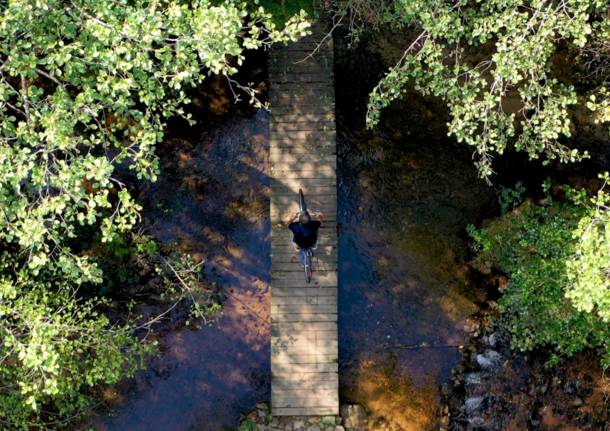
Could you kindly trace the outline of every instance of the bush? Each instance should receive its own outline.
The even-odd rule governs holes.
[[[474,240],[478,263],[488,263],[509,275],[509,284],[498,302],[500,313],[497,323],[512,333],[514,346],[522,350],[529,350],[538,347],[551,347],[557,355],[571,355],[585,348],[598,349],[604,367],[610,367],[610,214],[608,210],[609,199],[603,188],[591,199],[585,191],[565,188],[569,199],[565,202],[552,202],[545,207],[528,201],[516,209],[478,230],[471,226],[469,230]],[[608,182],[608,173],[601,177]]]

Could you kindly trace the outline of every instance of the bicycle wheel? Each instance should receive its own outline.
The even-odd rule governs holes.
[[[312,251],[309,250],[305,251],[305,253],[304,266],[303,264],[304,270],[306,283],[310,283],[312,276],[312,271],[311,252]]]

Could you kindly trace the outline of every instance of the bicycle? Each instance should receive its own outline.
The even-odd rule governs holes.
[[[301,248],[294,244],[295,248],[300,254],[300,261],[304,271],[306,283],[310,283],[312,278],[313,270],[313,252],[317,247],[317,240],[315,245],[311,247]],[[307,212],[307,208],[302,190],[303,189],[299,189],[299,215]]]

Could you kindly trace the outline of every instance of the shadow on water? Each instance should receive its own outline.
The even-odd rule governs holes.
[[[423,430],[435,428],[441,386],[451,381],[451,370],[460,359],[459,346],[465,342],[464,326],[482,299],[482,293],[473,288],[466,263],[468,247],[465,229],[468,224],[476,222],[496,209],[495,196],[490,188],[478,179],[469,152],[444,136],[442,114],[432,102],[413,94],[384,113],[381,124],[373,131],[364,130],[364,110],[367,94],[380,76],[372,54],[363,49],[348,52],[337,43],[336,76],[347,76],[350,70],[360,70],[350,81],[337,79],[339,186],[339,222],[341,226],[339,266],[340,291],[339,307],[341,391],[344,401],[361,403],[375,416],[383,418],[404,430]]]
[[[171,332],[162,339],[162,354],[155,358],[147,371],[138,374],[124,402],[113,415],[99,419],[95,429],[130,431],[232,430],[236,428],[241,413],[253,407],[255,402],[269,397],[269,309],[268,305],[270,273],[269,246],[270,223],[268,214],[269,180],[267,176],[268,124],[267,113],[260,111],[254,114],[231,114],[210,130],[191,140],[173,139],[163,144],[160,153],[162,172],[157,183],[148,186],[140,193],[146,209],[144,215],[148,231],[166,244],[172,244],[199,259],[204,259],[208,279],[218,284],[227,294],[222,315],[216,324],[196,330],[184,329]]]

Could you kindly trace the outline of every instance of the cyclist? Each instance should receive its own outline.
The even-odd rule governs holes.
[[[297,251],[310,248],[315,249],[318,239],[318,231],[323,220],[323,215],[320,213],[316,213],[316,220],[312,220],[309,212],[305,211],[297,214],[288,220],[288,228],[293,234],[292,242]],[[303,258],[303,254],[301,254],[301,258]]]

